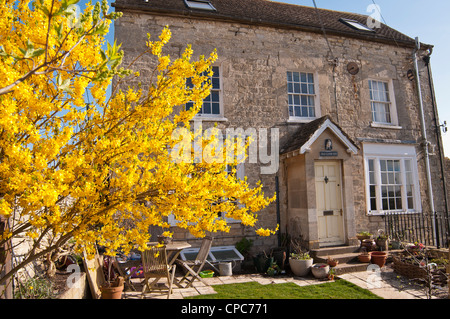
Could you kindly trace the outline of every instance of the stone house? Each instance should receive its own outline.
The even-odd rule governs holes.
[[[447,211],[443,186],[442,151],[438,117],[434,100],[432,82],[428,68],[433,46],[424,44],[363,15],[320,9],[265,0],[115,0],[114,9],[124,13],[115,23],[115,38],[125,52],[124,66],[144,50],[148,32],[155,38],[167,24],[172,32],[172,40],[164,50],[173,57],[180,56],[187,44],[191,44],[196,56],[207,55],[217,48],[218,59],[214,65],[213,90],[197,117],[205,128],[215,125],[221,130],[242,128],[246,132],[256,130],[270,145],[268,154],[277,160],[276,170],[267,172],[268,159],[259,156],[256,162],[247,161],[239,171],[252,185],[261,180],[268,197],[277,192],[277,201],[258,214],[260,226],[273,228],[279,223],[280,233],[303,238],[308,248],[355,244],[357,232],[365,230],[375,232],[385,226],[383,217],[386,212],[417,212]],[[280,244],[281,235],[264,238],[255,237],[253,230],[231,221],[233,227],[228,234],[215,234],[215,245],[233,245],[243,237],[252,238],[256,250],[275,247]],[[144,78],[151,75],[152,61],[144,58],[134,66]],[[178,229],[174,235],[175,239],[195,239]]]

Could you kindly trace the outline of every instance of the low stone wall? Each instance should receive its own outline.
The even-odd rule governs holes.
[[[86,273],[81,273],[79,281],[79,286],[70,288],[58,297],[58,299],[89,299],[90,295],[89,286]]]

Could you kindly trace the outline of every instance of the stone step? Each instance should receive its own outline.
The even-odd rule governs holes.
[[[314,262],[317,263],[327,263],[328,256],[334,259],[339,261],[339,265],[340,264],[348,263],[353,261],[357,261],[358,259],[359,252],[353,252],[353,253],[333,254],[334,255],[320,256],[315,256],[314,258]]]
[[[340,275],[347,273],[366,271],[367,271],[368,267],[369,267],[370,263],[363,263],[356,261],[355,262],[351,262],[347,263],[339,264],[335,267],[333,267],[335,271],[335,275],[339,276]]]
[[[312,249],[310,252],[311,255],[315,257],[319,257],[337,255],[349,253],[355,253],[359,252],[361,246],[357,245],[353,245],[351,246],[338,246],[328,247],[316,249]]]

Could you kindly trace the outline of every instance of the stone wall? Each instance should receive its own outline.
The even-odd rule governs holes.
[[[215,65],[220,66],[222,75],[222,100],[224,120],[217,123],[219,129],[230,127],[280,129],[280,145],[297,129],[299,124],[289,122],[286,74],[288,70],[314,73],[318,82],[321,115],[330,114],[334,120],[361,148],[363,141],[376,141],[388,143],[415,143],[418,156],[422,206],[423,210],[429,210],[425,169],[416,85],[407,78],[407,71],[414,68],[411,48],[337,36],[328,36],[333,53],[330,51],[322,34],[212,20],[194,20],[187,17],[167,16],[157,16],[136,12],[125,12],[123,16],[115,22],[116,37],[125,52],[124,67],[144,50],[148,32],[155,39],[167,24],[173,33],[172,39],[164,51],[174,58],[179,57],[188,43],[192,44],[195,56],[207,55],[217,48],[218,60]],[[368,82],[369,78],[392,79],[398,116],[398,126],[393,128],[372,127]],[[356,231],[384,228],[384,221],[379,217],[367,217],[364,178],[363,155],[361,151],[352,158],[356,225]],[[434,121],[425,65],[420,61],[426,119],[429,140],[432,146],[437,145],[433,127]],[[258,164],[246,164],[245,171],[251,185],[259,180],[263,182],[267,197],[275,193],[275,175],[261,175]],[[442,209],[442,187],[439,182],[439,160],[437,149],[431,156],[431,162],[436,209]],[[254,232],[239,225],[233,225],[231,233],[214,235],[218,238],[223,235],[223,243],[234,244],[243,236],[249,236]],[[150,76],[154,62],[150,57],[144,57],[132,67],[139,70],[144,87]],[[274,227],[276,223],[276,206],[275,202],[258,215],[262,227]],[[286,185],[280,184],[280,215],[285,216],[287,208]],[[348,62],[356,62],[360,67],[360,72],[352,77],[346,70]],[[269,247],[278,242],[274,236],[268,239],[258,239],[254,244]],[[190,238],[186,233],[177,233],[176,238]],[[215,123],[203,122],[205,128]],[[280,230],[284,233],[286,225],[282,224]],[[332,63],[337,56],[337,64]]]

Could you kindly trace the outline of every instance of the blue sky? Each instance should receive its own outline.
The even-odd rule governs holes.
[[[431,59],[431,63],[439,115],[440,123],[447,121],[450,129],[450,89],[446,86],[450,84],[450,64],[447,57],[450,50],[450,25],[449,21],[450,5],[450,1],[446,0],[435,0],[430,2],[421,0],[337,0],[316,0],[316,4],[320,8],[364,14],[369,16],[373,11],[367,11],[369,5],[377,4],[381,8],[381,13],[387,25],[413,38],[418,37],[421,42],[434,45],[434,50]],[[282,2],[308,6],[314,6],[313,0],[278,0],[278,2]],[[450,158],[450,131],[443,135],[444,147],[445,155]],[[113,27],[108,36],[109,41],[113,43]],[[79,4],[83,10],[86,0],[81,0]],[[109,0],[110,4],[115,0]]]

